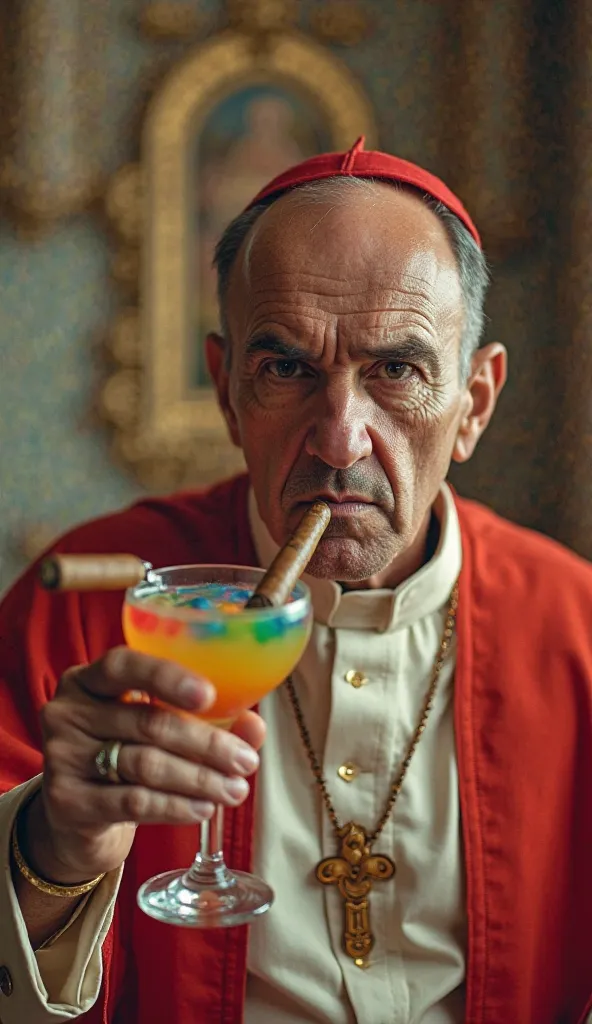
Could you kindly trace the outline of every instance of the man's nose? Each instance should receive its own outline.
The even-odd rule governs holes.
[[[337,385],[330,385],[319,394],[315,404],[314,417],[306,439],[305,448],[308,454],[318,458],[335,469],[346,469],[372,453],[372,441],[366,428],[367,406],[367,396],[358,395],[350,384],[343,382]]]

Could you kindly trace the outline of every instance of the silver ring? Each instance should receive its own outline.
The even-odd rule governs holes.
[[[118,761],[122,745],[121,741],[113,740],[107,743],[97,754],[95,758],[95,765],[100,776],[104,779],[113,784],[121,784],[122,780],[118,772]]]

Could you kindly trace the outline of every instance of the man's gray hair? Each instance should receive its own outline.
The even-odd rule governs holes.
[[[445,227],[457,264],[465,309],[465,317],[460,349],[460,375],[464,382],[469,376],[472,356],[480,344],[484,323],[484,303],[489,277],[485,256],[463,223],[444,204],[428,195],[417,192]],[[271,197],[236,217],[225,230],[216,247],[214,261],[218,279],[218,297],[222,330],[227,346],[227,354],[230,359],[230,341],[226,311],[226,300],[231,271],[239,251],[247,239],[245,258],[247,268],[251,248],[256,232],[252,230],[264,212],[279,197]],[[361,193],[368,199],[377,199],[376,180],[351,177],[330,178],[298,186],[291,193],[296,203],[307,205],[322,203],[342,205]]]

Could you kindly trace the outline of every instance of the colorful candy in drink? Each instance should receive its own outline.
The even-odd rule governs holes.
[[[147,588],[144,596],[137,593],[133,603],[125,603],[123,614],[124,635],[129,646],[143,653],[177,662],[194,673],[208,678],[217,689],[217,701],[202,717],[228,728],[240,711],[253,706],[267,693],[279,685],[298,662],[307,644],[311,627],[311,614],[307,602],[296,600],[276,609],[244,609],[245,604],[253,591],[247,584],[212,583],[166,588]]]

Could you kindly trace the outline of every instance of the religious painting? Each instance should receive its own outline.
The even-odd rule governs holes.
[[[332,148],[332,136],[329,124],[318,107],[292,90],[273,84],[254,84],[237,91],[217,104],[207,117],[194,147],[195,215],[196,242],[192,280],[194,284],[193,301],[194,343],[189,353],[191,384],[198,387],[210,386],[204,359],[203,340],[208,332],[219,329],[215,273],[212,263],[215,246],[224,229],[246,206],[264,185],[287,168],[311,156]]]
[[[369,149],[377,142],[372,107],[350,70],[329,50],[299,33],[279,29],[271,35],[266,29],[260,40],[240,22],[233,32],[221,32],[195,47],[166,77],[152,99],[143,124],[140,162],[122,167],[110,184],[105,205],[120,245],[113,267],[132,300],[113,323],[108,349],[114,368],[101,392],[101,409],[114,426],[117,459],[130,465],[141,480],[154,490],[207,483],[242,466],[242,454],[231,446],[204,363],[204,337],[219,326],[215,279],[212,263],[215,244],[226,225],[238,214],[267,182],[289,166],[322,151],[348,149],[362,133]]]

